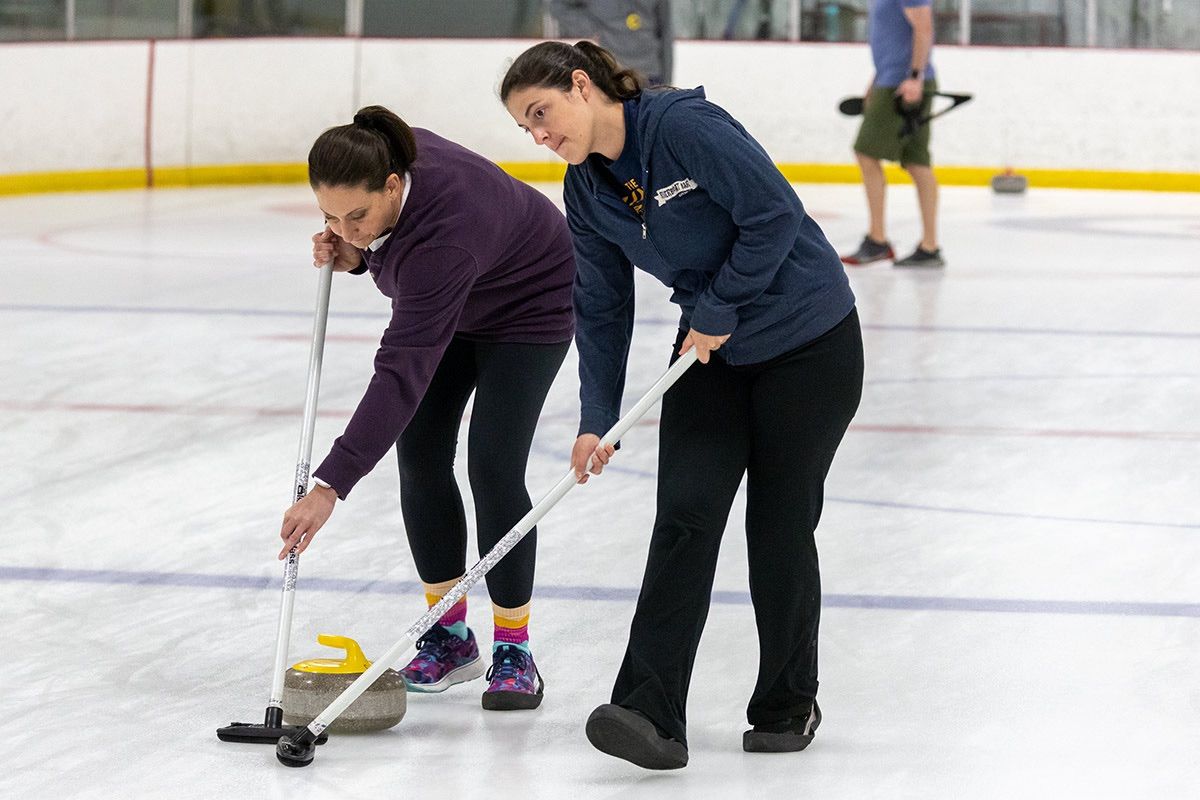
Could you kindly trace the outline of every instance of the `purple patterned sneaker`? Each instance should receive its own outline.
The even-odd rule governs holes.
[[[488,670],[489,688],[482,694],[482,707],[488,710],[517,710],[538,708],[542,700],[544,684],[528,649],[519,645],[503,643],[494,646],[492,667]]]
[[[453,685],[480,677],[485,671],[485,665],[480,656],[473,632],[460,622],[449,628],[436,624],[420,638],[417,644],[419,652],[401,671],[409,692],[435,693],[443,691]]]

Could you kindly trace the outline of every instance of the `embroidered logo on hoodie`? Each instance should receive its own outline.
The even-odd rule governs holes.
[[[663,206],[667,201],[673,198],[687,193],[699,187],[697,183],[689,177],[678,181],[670,185],[657,190],[654,196],[657,202],[659,207]]]

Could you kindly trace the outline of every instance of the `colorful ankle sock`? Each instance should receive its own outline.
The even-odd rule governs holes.
[[[439,618],[438,623],[444,627],[450,628],[460,622],[465,626],[467,610],[467,596],[464,595],[444,614]],[[457,584],[459,579],[454,579],[436,584],[423,583],[427,605],[431,608],[435,605]]]
[[[527,603],[519,608],[503,608],[493,604],[494,626],[494,646],[498,644],[512,644],[520,646],[528,652],[528,625],[531,604]]]

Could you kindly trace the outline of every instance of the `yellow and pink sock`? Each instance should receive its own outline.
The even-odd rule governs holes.
[[[494,646],[500,644],[516,644],[528,649],[528,626],[531,603],[515,608],[503,608],[493,604],[494,626]]]
[[[464,594],[437,622],[444,627],[449,628],[460,622],[465,624],[467,609],[467,598]],[[436,584],[423,583],[427,605],[431,608],[435,605],[458,583],[459,579],[454,579]]]

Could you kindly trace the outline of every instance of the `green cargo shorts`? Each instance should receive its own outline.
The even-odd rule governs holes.
[[[904,119],[895,108],[894,98],[897,87],[878,87],[872,87],[864,112],[864,117],[854,144],[854,151],[879,159],[914,165],[931,166],[931,158],[929,147],[931,128],[929,123],[922,124],[913,135],[901,138],[900,133],[904,125]],[[924,93],[921,105],[921,115],[926,116],[932,111],[933,93],[937,90],[936,79],[924,82]]]

